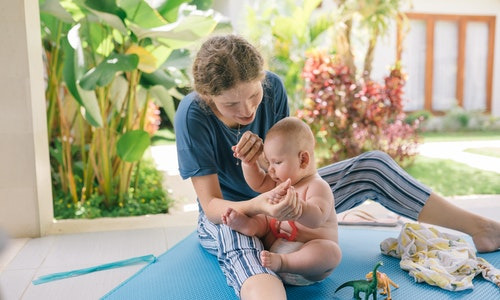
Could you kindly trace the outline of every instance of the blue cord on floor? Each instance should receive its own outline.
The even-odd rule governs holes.
[[[137,264],[142,263],[148,263],[148,265],[153,263],[156,261],[156,257],[153,255],[147,255],[143,256],[137,257],[114,262],[100,265],[92,267],[65,272],[55,273],[47,275],[41,276],[37,279],[31,282],[36,285],[48,282],[82,275],[98,271],[116,268]]]

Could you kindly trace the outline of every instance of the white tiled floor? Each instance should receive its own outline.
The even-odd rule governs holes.
[[[84,268],[149,254],[160,255],[194,230],[196,225],[190,226],[104,232],[72,234],[46,237],[27,240],[22,248],[4,269],[0,275],[0,299],[4,300],[19,299],[98,299],[142,268],[145,264],[124,267],[96,272],[81,276],[46,283],[38,285],[34,285],[30,282],[42,275]],[[16,250],[9,246],[9,251],[5,251],[2,256]]]

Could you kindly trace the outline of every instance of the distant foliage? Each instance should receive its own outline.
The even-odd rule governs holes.
[[[316,136],[316,152],[319,165],[323,165],[356,156],[366,151],[373,150],[382,150],[402,164],[406,164],[412,161],[415,156],[419,140],[416,130],[419,124],[419,119],[414,120],[411,124],[405,122],[406,115],[403,111],[403,87],[405,83],[405,79],[400,67],[396,65],[385,79],[385,86],[370,80],[356,80],[348,66],[344,64],[334,56],[319,51],[315,51],[308,54],[302,75],[306,82],[306,98],[302,109],[297,111],[297,116],[309,124]]]

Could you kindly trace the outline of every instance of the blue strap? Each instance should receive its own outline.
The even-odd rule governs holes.
[[[110,269],[142,263],[147,261],[148,265],[153,263],[156,261],[156,257],[153,255],[144,255],[146,256],[136,257],[132,258],[114,262],[100,265],[92,267],[65,272],[55,273],[47,275],[41,276],[37,279],[31,282],[36,285],[56,280],[83,275],[93,272]]]

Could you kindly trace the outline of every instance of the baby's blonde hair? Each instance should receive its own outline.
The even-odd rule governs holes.
[[[295,117],[287,117],[274,124],[273,126],[268,132],[265,139],[270,139],[276,136],[281,136],[285,135],[291,143],[297,147],[301,151],[306,151],[310,152],[310,155],[314,155],[314,149],[315,141],[314,136],[310,128],[306,123],[299,119]]]

